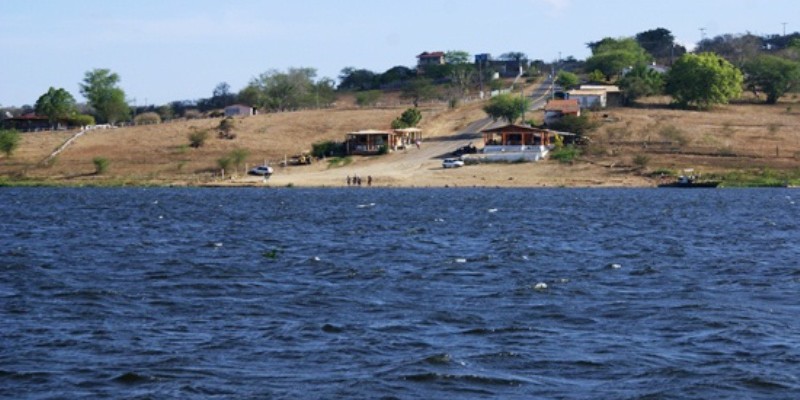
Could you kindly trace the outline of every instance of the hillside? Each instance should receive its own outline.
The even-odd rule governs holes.
[[[334,168],[322,162],[310,166],[278,168],[268,185],[326,186],[343,184],[347,174],[376,176],[375,184],[383,186],[651,186],[656,183],[647,172],[693,168],[707,174],[758,170],[797,171],[800,166],[800,112],[794,98],[772,106],[744,103],[719,107],[709,113],[668,109],[665,99],[648,99],[641,108],[617,108],[593,113],[599,127],[591,134],[592,143],[572,165],[549,161],[533,164],[491,164],[470,166],[456,170],[441,170],[440,158],[462,144],[452,136],[471,122],[485,117],[480,102],[467,103],[453,110],[440,103],[422,105],[425,151],[390,154],[382,157],[354,157],[351,164]],[[390,98],[384,106],[366,109],[355,108],[351,99],[343,98],[334,109],[265,114],[238,119],[233,140],[216,138],[217,118],[177,121],[156,125],[89,131],[46,167],[39,163],[70,136],[70,132],[23,133],[20,146],[11,158],[0,158],[0,174],[15,179],[48,181],[57,184],[111,183],[148,184],[196,184],[219,183],[217,160],[235,149],[248,150],[247,164],[252,165],[267,161],[275,165],[286,156],[310,149],[313,143],[326,140],[342,140],[347,132],[364,129],[385,129],[408,106]],[[196,149],[189,147],[188,133],[207,129],[210,135],[204,146]],[[106,157],[110,162],[108,173],[94,175],[94,157]],[[257,184],[260,180],[244,177],[240,169],[234,182],[226,180],[227,184]],[[634,168],[636,156],[646,159],[645,168]]]

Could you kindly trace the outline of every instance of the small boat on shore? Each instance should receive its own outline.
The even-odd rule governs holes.
[[[720,182],[711,180],[700,180],[698,176],[688,173],[679,176],[676,181],[672,182],[664,183],[659,184],[658,187],[663,188],[715,188],[719,186]],[[688,170],[686,171],[692,172],[692,170]]]

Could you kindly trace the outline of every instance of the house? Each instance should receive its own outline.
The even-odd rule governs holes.
[[[494,161],[515,161],[519,160],[530,161],[535,161],[543,159],[551,148],[550,143],[552,132],[546,129],[537,128],[527,125],[506,124],[501,126],[493,127],[481,131],[484,141],[483,154],[478,157]]]
[[[581,109],[589,109],[606,108],[607,104],[607,95],[605,90],[599,89],[575,89],[567,91],[567,99],[573,99],[578,101]]]
[[[445,53],[441,51],[436,51],[434,52],[424,52],[416,56],[418,60],[417,65],[417,73],[424,73],[425,66],[438,65],[445,65]]]
[[[549,125],[558,121],[565,115],[571,115],[580,116],[580,106],[577,99],[553,99],[548,102],[544,108],[544,124]]]
[[[20,116],[3,119],[1,125],[3,129],[12,129],[23,132],[27,132],[49,130],[53,128],[47,117],[37,115],[34,113],[28,113]],[[62,121],[57,124],[56,129],[66,129],[68,124],[66,121]]]
[[[623,104],[622,92],[618,86],[614,85],[581,85],[580,88],[582,90],[604,90],[606,93],[606,107],[617,107]]]
[[[422,138],[422,129],[412,127],[408,128],[396,129],[394,130],[395,136],[395,141],[393,146],[393,150],[397,151],[395,150],[406,148],[416,143],[421,142]]]
[[[236,104],[225,107],[224,112],[225,117],[244,116],[251,116],[256,114],[257,112],[255,108],[246,105],[240,104]]]
[[[525,59],[512,59],[496,60],[492,59],[491,55],[487,53],[475,54],[475,63],[479,69],[487,68],[496,71],[498,77],[511,78],[519,76],[529,68],[530,64],[529,60]]]

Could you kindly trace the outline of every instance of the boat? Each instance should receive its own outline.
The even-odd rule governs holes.
[[[676,181],[672,182],[659,184],[658,187],[667,188],[714,188],[719,187],[720,181],[708,180],[700,180],[698,176],[692,174],[693,170],[685,170],[685,174],[679,176]]]

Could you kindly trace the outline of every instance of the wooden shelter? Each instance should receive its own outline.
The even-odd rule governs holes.
[[[422,139],[422,130],[418,128],[404,128],[388,131],[371,129],[351,132],[346,135],[345,143],[345,147],[347,154],[359,154],[363,155],[378,154],[382,152],[381,148],[385,146],[387,151],[394,151],[411,146]]]

